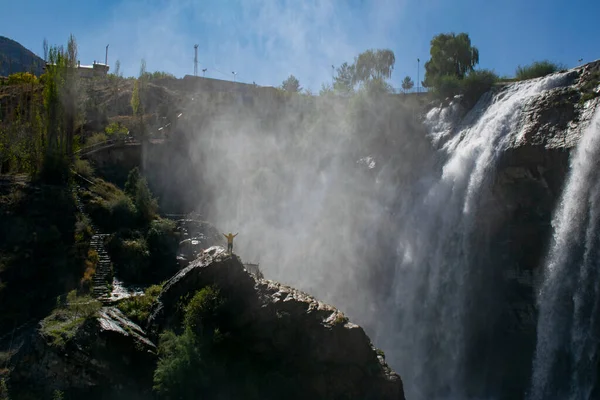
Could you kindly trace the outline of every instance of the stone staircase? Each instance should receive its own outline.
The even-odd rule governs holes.
[[[99,259],[93,279],[92,290],[92,295],[102,302],[108,303],[111,295],[111,288],[113,277],[113,272],[112,263],[108,254],[104,246],[104,240],[110,234],[101,233],[97,226],[93,222],[86,212],[82,202],[79,197],[79,191],[82,190],[80,186],[76,185],[72,188],[77,208],[81,214],[87,217],[91,224],[93,235],[90,242],[90,249],[97,252]]]
[[[112,269],[112,263],[108,254],[104,247],[104,241],[108,234],[95,233],[92,237],[90,243],[90,249],[95,250],[98,254],[99,259],[93,280],[92,294],[100,300],[109,299],[111,291],[109,285],[112,285],[112,280],[113,276]],[[93,231],[97,232],[96,228],[92,226]]]

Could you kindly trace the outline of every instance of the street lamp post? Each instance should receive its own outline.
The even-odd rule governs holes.
[[[234,71],[232,71],[233,76],[233,80],[235,83],[236,75],[237,73]]]

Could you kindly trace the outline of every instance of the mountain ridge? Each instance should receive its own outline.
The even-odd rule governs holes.
[[[0,76],[7,76],[14,73],[23,72],[32,72],[39,77],[43,72],[44,60],[22,45],[14,40],[4,36],[0,36]]]

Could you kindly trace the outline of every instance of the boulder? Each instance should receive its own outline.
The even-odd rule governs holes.
[[[156,347],[146,336],[141,328],[126,318],[117,308],[105,307],[100,310],[96,317],[89,318],[77,328],[72,338],[59,347],[39,329],[29,340],[24,343],[13,358],[14,368],[10,376],[11,396],[22,399],[51,398],[54,390],[61,390],[70,398],[82,398],[91,399],[114,398],[141,399],[151,397],[152,375],[156,359]]]
[[[293,377],[289,382],[287,397],[295,398],[336,399],[404,399],[402,379],[387,366],[382,352],[377,351],[362,328],[352,323],[337,309],[320,301],[305,293],[276,282],[256,278],[246,270],[237,256],[227,254],[222,247],[215,246],[206,250],[203,255],[167,282],[155,303],[148,321],[148,331],[154,338],[165,329],[178,330],[182,321],[180,300],[207,286],[215,286],[227,301],[228,315],[226,332],[239,342],[244,342],[244,351],[249,353],[257,365],[285,365],[281,380]],[[274,375],[272,386],[278,386],[279,375]]]

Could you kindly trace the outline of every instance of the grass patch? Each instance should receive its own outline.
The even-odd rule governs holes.
[[[88,137],[86,141],[85,142],[84,147],[92,146],[101,143],[105,142],[109,139],[105,133],[95,133]]]
[[[118,304],[117,307],[130,319],[134,322],[139,325],[146,321],[149,316],[152,305],[162,290],[162,284],[160,285],[155,285],[151,286],[145,290],[144,295],[127,298]]]
[[[74,161],[73,167],[75,172],[80,175],[84,177],[89,179],[93,177],[94,173],[94,170],[92,166],[88,160],[86,160],[78,159]]]
[[[43,336],[47,338],[50,344],[57,347],[62,348],[74,337],[80,327],[86,320],[95,316],[101,307],[101,303],[90,296],[79,296],[76,291],[69,292],[64,301],[57,300],[57,306],[53,312],[41,322],[41,332]]]
[[[547,60],[537,61],[529,65],[523,66],[518,66],[515,75],[516,79],[520,81],[542,77],[559,71],[566,68],[562,65],[551,62]]]

